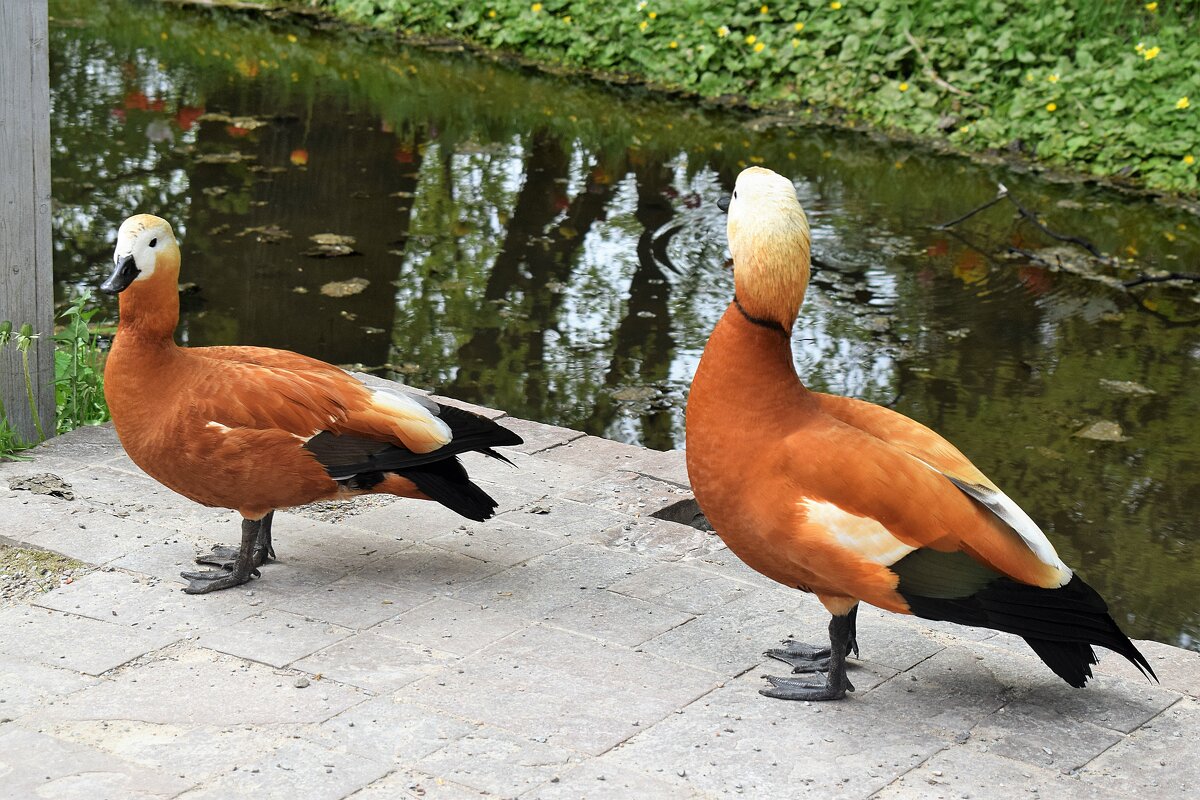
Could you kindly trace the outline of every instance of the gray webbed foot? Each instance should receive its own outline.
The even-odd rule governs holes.
[[[853,684],[843,676],[841,683],[831,680],[812,682],[796,679],[788,679],[768,675],[764,678],[771,684],[770,688],[760,689],[760,694],[776,699],[814,701],[835,700],[844,698],[847,691],[854,691]]]
[[[765,656],[784,662],[793,667],[793,673],[804,673],[823,672],[828,670],[830,651],[829,647],[821,648],[789,639],[783,642],[784,647],[771,649],[764,652]]]
[[[182,572],[181,576],[189,580],[188,586],[184,587],[183,592],[190,594],[202,594],[238,586],[248,582],[253,577],[260,577],[258,569],[251,569],[240,575],[237,569],[229,570],[222,569],[197,572]]]
[[[195,558],[196,564],[207,564],[221,567],[226,570],[232,570],[239,553],[238,549],[224,545],[216,545],[210,553],[200,555]]]

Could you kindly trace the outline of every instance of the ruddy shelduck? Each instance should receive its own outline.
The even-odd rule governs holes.
[[[491,517],[498,504],[469,478],[457,455],[472,450],[503,459],[492,447],[521,444],[521,437],[484,417],[407,392],[373,389],[333,365],[289,351],[258,347],[179,347],[173,339],[179,316],[180,251],[170,224],[161,218],[143,214],[128,218],[119,228],[112,273],[100,289],[119,294],[119,324],[105,368],[105,394],[119,440],[134,463],[165,486],[201,504],[237,510],[243,517],[240,548],[219,547],[196,561],[221,566],[218,570],[185,573],[187,593],[203,593],[244,584],[273,553],[270,522],[276,509],[370,493],[434,500],[473,520]]]
[[[1152,677],[1149,663],[1113,621],[1102,598],[1065,564],[1038,525],[949,442],[923,425],[889,409],[857,400],[809,391],[796,374],[790,337],[810,279],[810,231],[792,182],[768,169],[752,167],[739,174],[732,196],[718,202],[727,213],[727,237],[733,259],[734,297],[710,336],[696,373],[686,408],[686,457],[689,476],[699,505],[728,547],[750,567],[781,583],[815,594],[831,614],[828,649],[791,642],[766,654],[792,664],[796,673],[826,673],[824,680],[768,678],[767,696],[798,700],[838,700],[854,689],[846,675],[846,655],[858,652],[854,620],[860,600],[889,611],[1004,631],[1024,638],[1040,658],[1071,686],[1083,687],[1097,661],[1092,644],[1115,650]]]

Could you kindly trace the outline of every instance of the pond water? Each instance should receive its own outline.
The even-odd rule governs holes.
[[[1120,286],[1146,270],[1196,271],[1200,220],[1183,212],[1085,185],[1065,185],[855,134],[798,126],[791,121],[700,109],[696,103],[529,73],[458,53],[408,49],[389,40],[151,2],[51,0],[51,46],[55,268],[61,303],[106,276],[116,227],[131,212],[151,212],[171,220],[182,242],[185,290],[180,339],[194,345],[237,343],[284,347],[532,418],[662,450],[681,446],[686,391],[707,336],[732,294],[722,215],[713,204],[745,165],[761,163],[793,177],[812,224],[817,269],[794,339],[799,372],[810,387],[884,403],[944,433],[1042,524],[1067,560],[1105,596],[1128,633],[1200,650],[1200,284]],[[1004,202],[944,232],[932,228],[993,198],[999,181],[1052,229],[1083,236],[1124,265],[1095,267],[1081,248],[1053,240]],[[1077,436],[1095,422],[1111,434],[1108,441]]]

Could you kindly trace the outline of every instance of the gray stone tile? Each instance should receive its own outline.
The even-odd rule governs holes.
[[[674,800],[690,800],[711,796],[652,776],[647,772],[616,766],[603,760],[597,761],[592,760],[563,772],[557,781],[549,781],[520,795],[531,800],[628,800],[632,798],[670,798]]]
[[[1194,797],[1200,781],[1200,759],[1196,759],[1196,743],[1200,733],[1200,702],[1187,697],[1153,719],[1087,765],[1080,773],[1080,777],[1088,786],[1100,787],[1122,797],[1139,796],[1156,800],[1182,800]]]
[[[318,521],[292,513],[276,512],[272,527],[273,544],[281,564],[315,567],[342,574],[353,572],[382,558],[408,548],[411,542],[367,531],[353,525],[353,520],[347,523]]]
[[[529,454],[533,454],[583,437],[584,433],[570,429],[538,422],[508,417],[500,424],[524,438],[524,443],[512,449]],[[505,448],[506,452],[511,448]]]
[[[588,541],[598,537],[603,530],[631,521],[630,517],[588,505],[555,497],[547,497],[523,508],[497,516],[499,520],[555,537]]]
[[[0,733],[0,773],[3,777],[3,792],[7,798],[54,798],[58,800],[95,800],[133,798],[173,797],[190,786],[189,782],[169,773],[157,772],[117,758],[109,753],[13,726],[7,726]]]
[[[616,766],[647,773],[684,791],[697,790],[723,796],[736,793],[751,797],[823,798],[865,798],[946,745],[945,739],[911,724],[925,709],[907,707],[902,718],[878,715],[860,705],[858,697],[835,703],[803,703],[764,699],[752,683],[738,681],[711,692],[593,762],[598,767]]]
[[[72,670],[49,667],[35,663],[22,655],[0,655],[0,723],[19,717],[30,711],[95,684],[98,679]]]
[[[269,752],[304,729],[303,725],[275,725],[268,729],[245,726],[182,725],[123,719],[109,720],[67,720],[39,725],[41,731],[61,739],[101,750],[160,774],[176,776],[190,785],[199,784],[221,773],[248,768]]]
[[[537,530],[532,530],[504,519],[494,519],[483,523],[474,523],[462,526],[456,531],[428,540],[428,544],[456,553],[507,567],[557,549],[568,543],[562,537],[552,536]]]
[[[45,524],[38,530],[29,532],[19,537],[22,542],[69,556],[89,564],[104,564],[134,552],[154,547],[158,543],[177,534],[166,528],[150,524],[144,519],[120,518],[102,512],[77,514],[57,524]]]
[[[938,753],[924,764],[900,777],[872,797],[881,800],[932,800],[939,798],[983,797],[987,798],[1038,797],[1069,798],[1073,800],[1116,800],[1120,796],[1061,773],[985,753],[970,747],[953,747]]]
[[[422,800],[478,800],[492,795],[485,795],[473,789],[411,769],[404,768],[389,774],[348,797],[347,800],[395,800],[395,798],[418,798]]]
[[[703,668],[724,676],[736,675],[763,662],[762,652],[789,637],[814,643],[827,642],[828,614],[816,603],[797,592],[781,601],[770,595],[756,592],[720,607],[718,612],[707,614],[658,636],[641,645],[641,650],[687,665]]]
[[[428,397],[436,402],[465,410],[485,417],[489,419],[498,420],[506,415],[504,411],[485,407],[442,395],[434,394],[430,394]]]
[[[265,666],[200,648],[188,648],[167,657],[149,659],[123,670],[120,674],[25,716],[32,721],[130,720],[192,727],[203,725],[218,727],[320,722],[367,698],[360,690],[319,680],[302,689],[295,686],[297,672],[281,673]]]
[[[670,521],[646,517],[625,520],[590,536],[592,540],[614,549],[650,556],[666,561],[706,559],[710,554],[726,550],[724,543],[715,534]]]
[[[650,601],[696,615],[707,613],[725,604],[750,595],[755,589],[745,583],[715,573],[706,569],[678,563],[654,563],[644,570],[610,585],[609,590],[637,598]]]
[[[633,598],[602,589],[582,591],[578,600],[550,611],[544,618],[546,624],[627,646],[633,647],[691,620],[694,616],[662,605]]]
[[[373,630],[359,632],[294,663],[294,668],[350,685],[376,692],[392,691],[423,677],[440,673],[453,658],[451,654],[424,646],[406,643],[382,635]]]
[[[426,542],[434,538],[446,535],[465,525],[475,524],[438,503],[419,500],[401,499],[392,504],[369,509],[346,520],[346,524],[366,532],[407,545]]]
[[[254,613],[238,592],[218,592],[200,599],[183,594],[176,584],[163,582],[151,576],[132,574],[120,571],[99,571],[87,575],[55,591],[36,598],[33,604],[39,606],[148,632],[157,632],[182,637],[229,625]]]
[[[66,433],[53,437],[22,454],[33,458],[35,465],[39,460],[55,457],[75,461],[84,466],[89,466],[105,459],[111,458],[121,451],[121,445],[111,422],[100,425],[80,427]]]
[[[860,655],[863,660],[882,665],[898,671],[907,670],[943,649],[945,645],[938,641],[925,627],[911,624],[908,617],[879,610],[861,603],[856,624]]]
[[[1179,699],[1179,693],[1157,687],[1143,678],[1127,680],[1101,674],[1090,679],[1084,690],[1073,689],[1053,673],[1030,650],[1028,655],[1016,648],[994,646],[993,642],[1003,639],[1026,646],[1014,637],[1003,635],[982,643],[964,642],[962,648],[974,653],[980,664],[993,672],[1017,691],[1012,704],[1012,711],[1030,707],[1048,708],[1074,719],[1125,733],[1131,732]]]
[[[351,629],[273,609],[267,609],[259,613],[223,627],[202,634],[197,642],[200,646],[277,667],[282,667],[354,634]]]
[[[412,764],[478,728],[478,724],[419,704],[403,701],[389,695],[367,700],[309,729],[302,736],[330,749],[353,753],[378,761],[395,764]]]
[[[449,597],[439,597],[375,627],[374,632],[398,641],[456,655],[468,655],[525,626],[527,622],[491,608]]]
[[[268,602],[271,606],[290,613],[352,629],[365,629],[428,601],[429,596],[363,578],[356,575],[350,575],[334,582],[299,595],[276,593],[269,595]]]
[[[385,775],[391,766],[353,754],[332,751],[308,741],[300,740],[282,745],[245,768],[223,774],[179,796],[179,800],[227,800],[232,797],[251,797],[263,800],[337,800]]]
[[[1200,653],[1182,649],[1154,641],[1138,640],[1134,643],[1147,659],[1156,675],[1161,687],[1200,698]],[[1093,669],[1098,674],[1109,675],[1140,683],[1146,680],[1136,667],[1120,655],[1102,649],[1097,651],[1101,663]]]
[[[0,639],[0,653],[56,667],[71,669],[91,675],[99,675],[179,639],[180,634],[164,631],[145,631],[84,617],[38,608],[17,606],[0,611],[0,629],[5,633]]]
[[[544,451],[536,455],[529,455],[504,447],[504,454],[512,463],[507,463],[475,454],[465,454],[463,461],[473,479],[485,481],[490,484],[510,487],[536,497],[553,496],[599,479],[613,470],[599,464],[577,463],[568,464],[547,458],[547,454],[556,452],[559,448]]]
[[[511,635],[458,662],[453,669],[403,688],[397,696],[498,727],[518,735],[561,748],[599,754],[712,688],[714,676],[684,668],[645,654],[554,629],[534,627]]]
[[[1056,710],[1026,703],[1015,702],[999,709],[979,723],[971,731],[971,741],[976,747],[992,754],[1024,762],[1046,769],[1073,772],[1122,739],[1122,735],[1114,731],[1077,720],[1066,719]]]
[[[508,733],[492,727],[482,726],[418,761],[414,766],[418,770],[476,790],[504,797],[512,797],[549,779],[557,772],[561,771],[572,761],[572,754],[565,750]]]
[[[574,488],[562,493],[563,498],[637,518],[651,515],[692,497],[690,490],[646,476],[629,472],[618,472],[609,474],[587,484]]]
[[[647,567],[652,563],[647,559],[614,552],[593,544],[572,544],[551,553],[534,558],[484,579],[458,589],[454,594],[458,599],[483,605],[527,619],[540,619],[553,611],[582,599],[587,591],[604,588]]]
[[[538,455],[548,460],[598,471],[610,472],[616,470],[637,471],[639,467],[647,467],[651,464],[657,465],[656,452],[590,435],[572,441],[566,444],[542,451]]]
[[[215,544],[234,544],[217,539],[207,540],[193,540],[177,534],[169,534],[164,538],[146,543],[108,562],[107,566],[130,572],[143,574],[174,583],[181,588],[188,582],[180,577],[181,571],[211,568],[206,566],[199,566],[194,562],[197,555],[210,551]]]
[[[402,551],[375,560],[354,573],[359,576],[415,592],[433,595],[452,591],[458,587],[477,582],[504,569],[504,564],[487,561],[426,544],[417,544]]]

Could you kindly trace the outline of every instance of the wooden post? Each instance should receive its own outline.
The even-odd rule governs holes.
[[[47,0],[0,0],[0,322],[11,320],[15,331],[28,322],[39,336],[29,351],[29,368],[35,405],[47,436],[54,435],[55,416],[53,352],[53,281],[51,244],[48,25]],[[12,341],[0,351],[0,395],[11,424],[27,442],[36,442],[38,437],[31,413],[20,354]]]

